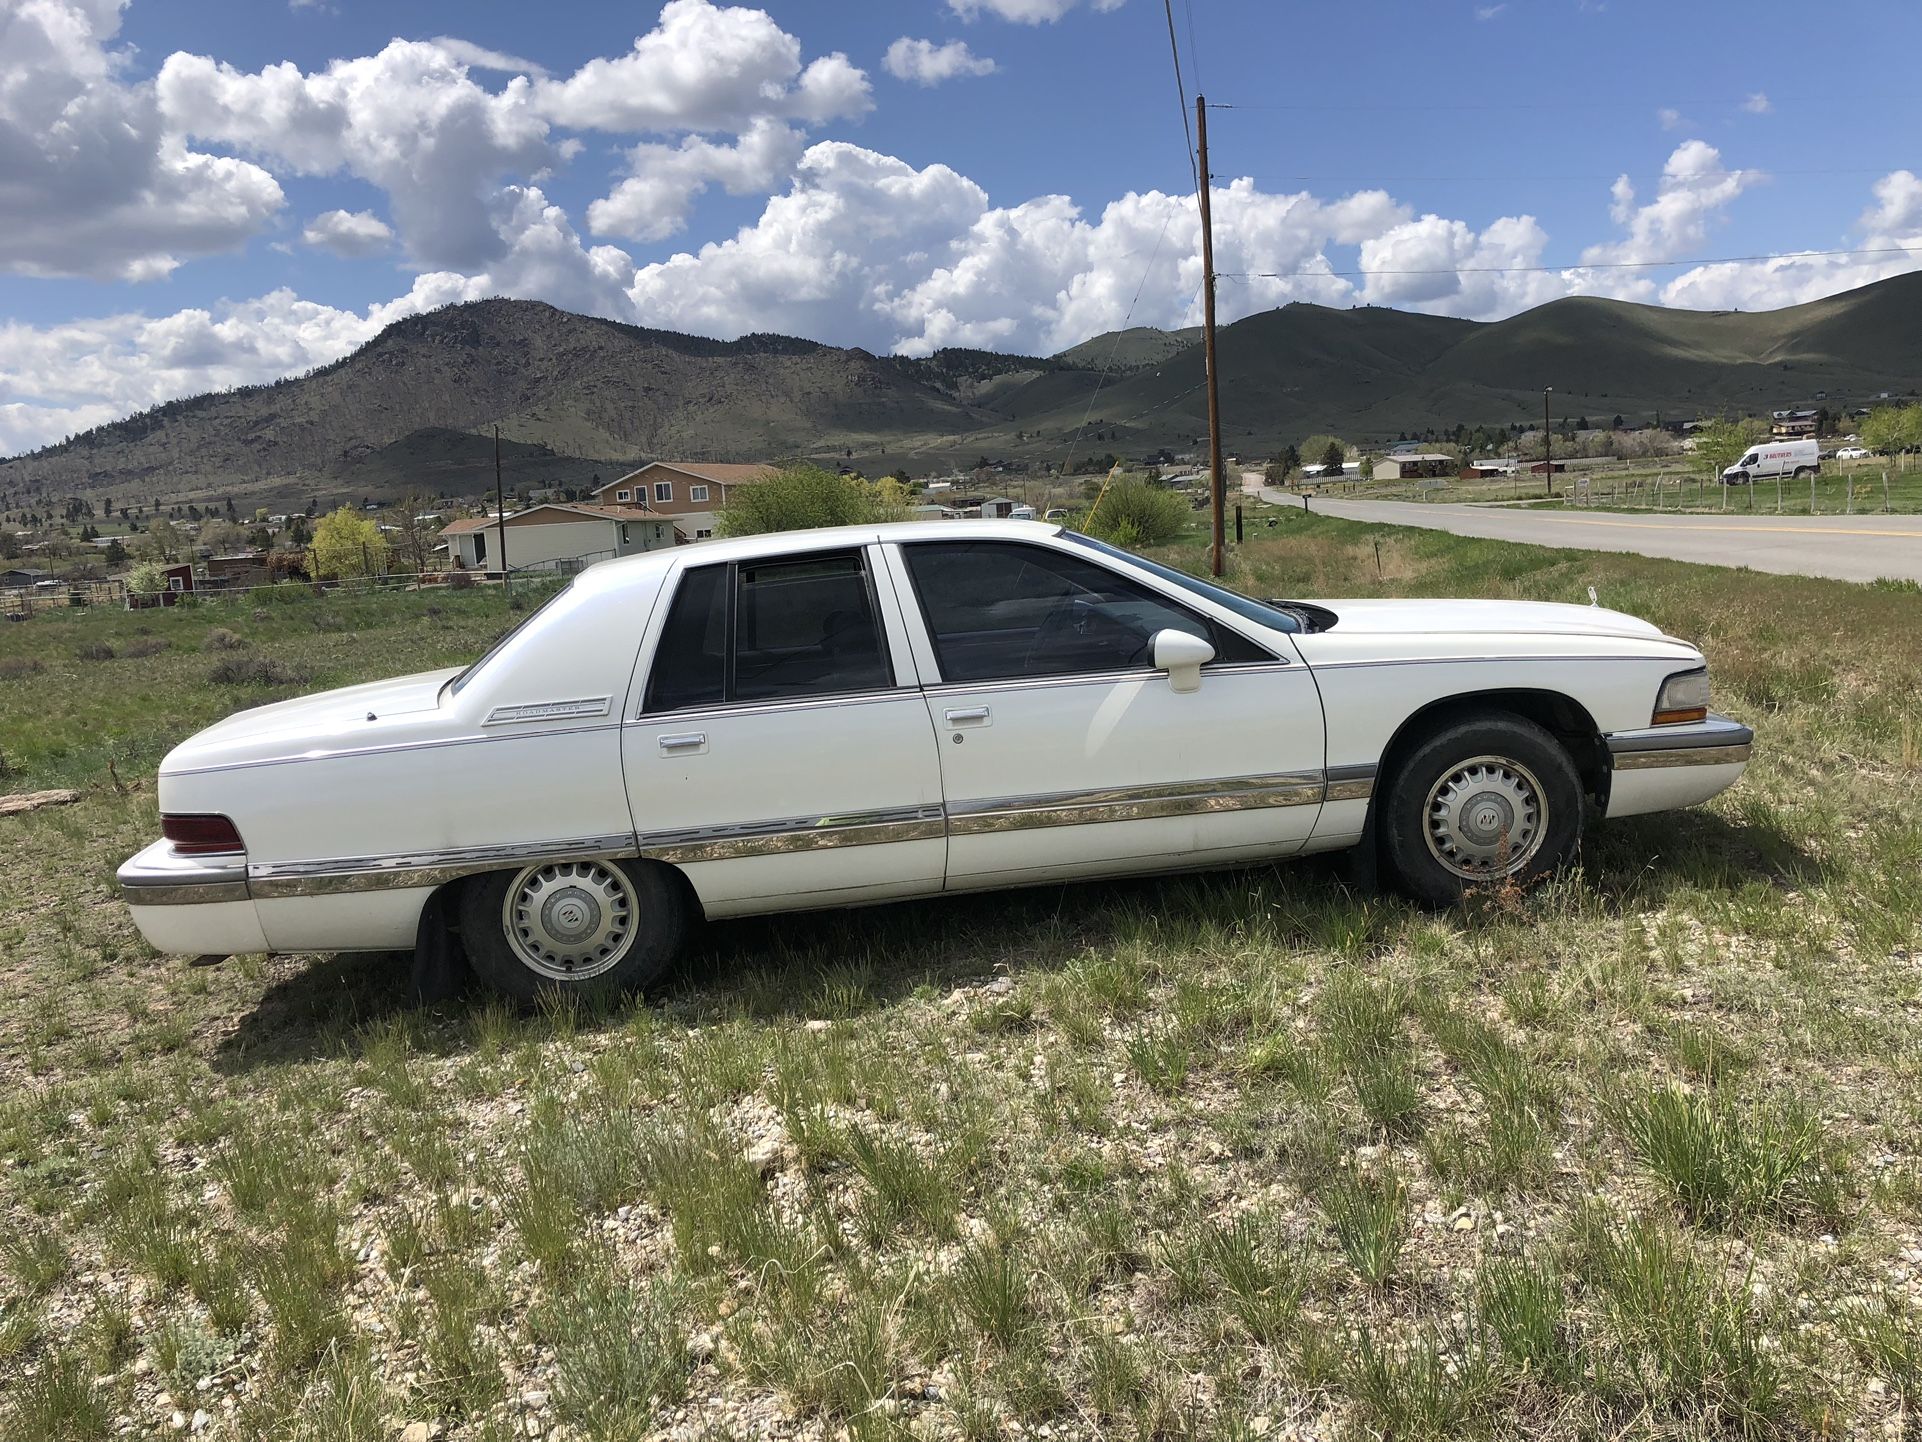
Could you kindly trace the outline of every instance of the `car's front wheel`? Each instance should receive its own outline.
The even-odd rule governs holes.
[[[496,989],[524,1001],[546,994],[604,992],[638,989],[657,979],[675,959],[687,928],[686,906],[677,888],[658,865],[605,859],[541,862],[515,871],[494,872],[472,878],[465,885],[459,907],[462,939],[475,972]]]
[[[1519,716],[1492,713],[1455,721],[1416,746],[1396,768],[1385,795],[1379,822],[1386,860],[1403,887],[1418,900],[1434,905],[1449,905],[1471,890],[1504,882],[1527,883],[1555,869],[1575,851],[1584,823],[1580,776],[1566,750],[1545,729]]]

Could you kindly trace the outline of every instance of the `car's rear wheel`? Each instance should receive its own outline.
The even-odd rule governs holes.
[[[675,959],[687,928],[686,907],[678,889],[658,865],[606,859],[545,862],[475,877],[466,882],[459,906],[463,942],[474,971],[497,990],[527,1001],[545,994],[607,992],[636,989],[655,981]]]
[[[1793,472],[1794,478],[1801,479],[1814,476],[1816,473],[1814,469],[1809,467],[1798,467]]]
[[[1566,750],[1545,729],[1519,716],[1492,712],[1455,721],[1415,747],[1397,767],[1385,793],[1380,825],[1386,859],[1400,885],[1418,900],[1435,905],[1449,905],[1473,889],[1508,882],[1525,884],[1561,866],[1579,844],[1583,822],[1583,794],[1579,775]]]

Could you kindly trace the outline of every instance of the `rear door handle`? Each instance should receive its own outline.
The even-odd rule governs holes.
[[[664,753],[687,754],[705,754],[707,739],[704,732],[687,733],[663,735],[659,737],[659,748]]]
[[[987,706],[948,709],[945,713],[947,723],[951,726],[984,726],[991,725],[991,712]]]

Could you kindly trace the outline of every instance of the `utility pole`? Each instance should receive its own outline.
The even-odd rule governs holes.
[[[508,571],[505,526],[506,515],[504,506],[499,429],[497,424],[494,428],[494,462],[496,473],[497,524],[499,540],[498,558],[503,577],[503,586],[511,591],[511,578]]]
[[[1216,347],[1216,282],[1213,254],[1205,97],[1196,96],[1198,156],[1198,196],[1204,270],[1204,349],[1209,435],[1212,512],[1211,574],[1218,578],[1224,573],[1224,542],[1225,482],[1222,456]]]
[[[1553,498],[1553,488],[1552,435],[1549,422],[1549,410],[1552,387],[1544,387],[1544,469],[1547,488],[1547,496]]]

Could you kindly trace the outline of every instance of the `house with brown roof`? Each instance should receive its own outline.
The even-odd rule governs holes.
[[[655,461],[606,484],[592,494],[594,503],[643,509],[657,515],[672,518],[685,540],[702,540],[712,535],[715,513],[727,504],[729,492],[735,487],[755,483],[777,473],[778,467],[768,464]]]
[[[499,574],[504,543],[506,568],[514,572],[529,570],[569,575],[601,560],[672,546],[679,542],[673,520],[628,507],[583,503],[547,503],[506,515],[474,517],[453,521],[440,532],[450,567]]]

